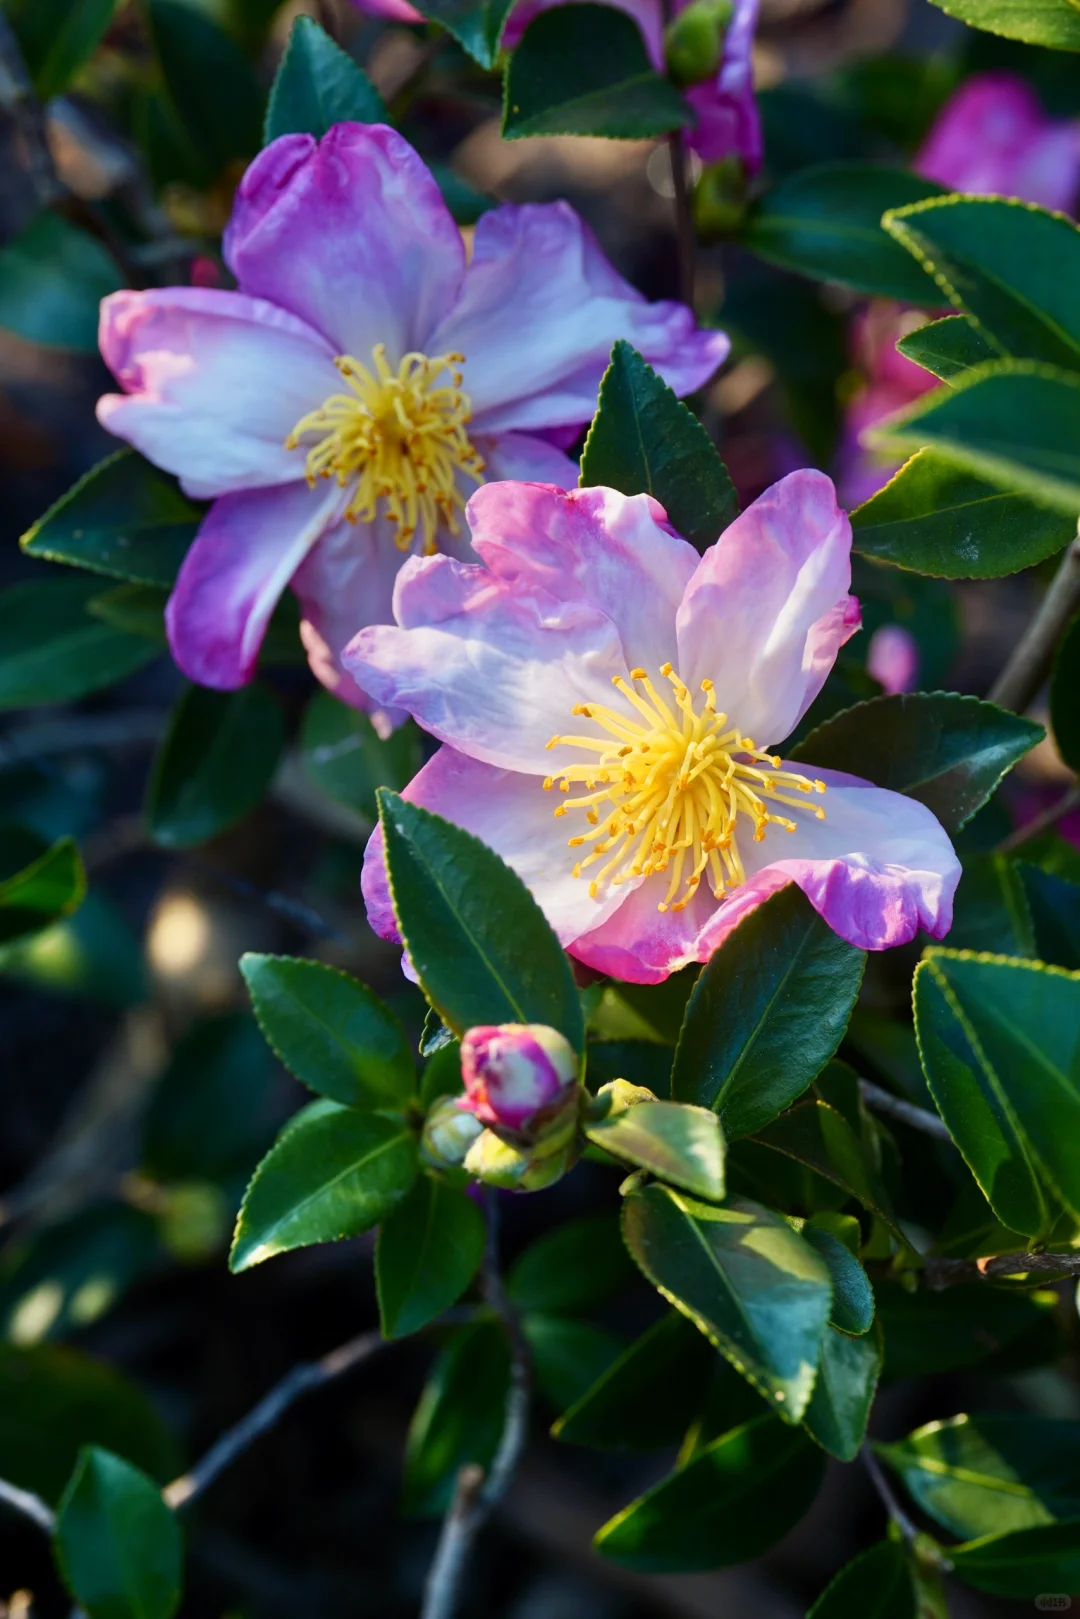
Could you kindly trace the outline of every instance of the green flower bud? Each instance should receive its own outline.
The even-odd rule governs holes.
[[[473,1115],[459,1107],[457,1098],[445,1096],[434,1103],[427,1116],[421,1139],[421,1154],[427,1163],[437,1168],[454,1168],[462,1165],[470,1149],[484,1128]]]
[[[695,225],[702,240],[709,241],[732,235],[741,227],[746,215],[746,172],[742,160],[733,154],[703,169],[693,195],[693,212]]]
[[[733,0],[695,0],[667,25],[664,36],[666,62],[669,75],[676,84],[687,87],[712,78],[718,72],[723,56],[725,34],[733,14]]]

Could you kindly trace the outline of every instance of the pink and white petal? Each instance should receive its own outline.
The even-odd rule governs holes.
[[[663,70],[664,60],[663,38],[664,14],[660,0],[606,0],[617,9],[623,11],[636,22],[641,32],[651,61],[658,70]],[[519,0],[504,28],[501,40],[502,49],[514,50],[528,26],[540,13],[564,3],[563,0]]]
[[[701,330],[687,306],[672,302],[649,303],[611,267],[588,227],[567,203],[499,207],[484,215],[476,226],[474,251],[458,301],[430,341],[435,352],[455,350],[465,353],[464,386],[472,402],[475,431],[534,430],[588,422],[595,410],[598,387],[616,338],[627,338],[679,393],[686,393],[708,381],[731,347],[725,333]]]
[[[700,560],[693,547],[673,533],[661,506],[645,494],[629,497],[607,488],[572,489],[568,492],[534,483],[495,483],[479,488],[470,501],[467,514],[476,552],[496,577],[543,591],[564,601],[581,601],[601,610],[618,628],[628,668],[643,665],[655,678],[663,662],[677,658],[675,620],[683,594]]]
[[[859,627],[858,603],[849,595],[851,534],[849,519],[837,504],[832,480],[817,470],[804,469],[786,476],[743,511],[704,555],[687,589],[678,615],[679,673],[692,690],[706,677],[715,681],[718,707],[758,746],[768,746],[788,735],[822,686],[839,648]]]
[[[173,657],[183,672],[196,683],[222,690],[234,690],[251,679],[265,630],[276,603],[309,549],[335,518],[341,491],[322,485],[314,491],[304,482],[222,496],[212,505],[182,565],[165,611],[166,626]]]
[[[280,484],[303,477],[304,456],[285,449],[285,439],[296,422],[340,386],[330,345],[306,323],[269,302],[218,288],[179,287],[141,291],[120,291],[102,300],[100,327],[100,351],[126,393],[105,395],[97,404],[100,423],[166,470],[179,475],[186,491],[194,498],[211,497],[252,487]]]
[[[425,22],[424,16],[405,0],[352,0],[353,6],[369,15],[410,24],[421,24]]]
[[[519,480],[553,485],[562,490],[570,490],[577,486],[578,466],[557,446],[538,436],[521,433],[504,433],[491,438],[474,437],[474,442],[485,464],[485,478],[488,483]]]
[[[403,792],[404,799],[431,810],[474,834],[501,856],[529,888],[563,945],[570,943],[582,929],[603,919],[620,901],[621,890],[597,900],[590,899],[587,880],[571,876],[577,855],[567,847],[566,821],[553,817],[554,803],[535,776],[492,767],[444,746],[424,765]],[[365,853],[362,888],[371,926],[382,937],[400,940],[387,887],[381,830],[375,830]]]
[[[343,662],[359,686],[384,706],[405,708],[430,733],[477,760],[542,777],[557,769],[560,759],[546,748],[553,735],[573,729],[572,709],[579,703],[610,701],[612,677],[628,672],[616,628],[598,609],[507,584],[480,567],[462,564],[447,556],[409,559],[399,573],[393,602],[397,626],[376,626],[361,631],[346,649]]]
[[[349,353],[367,365],[374,345],[383,342],[394,365],[407,351],[443,352],[430,346],[431,333],[451,310],[464,274],[464,245],[433,177],[411,146],[387,125],[334,124],[319,143],[309,135],[285,135],[271,143],[252,163],[240,184],[224,243],[225,256],[243,291],[270,299],[317,327],[338,354]]]
[[[571,954],[590,967],[622,981],[647,984],[658,983],[683,966],[698,960],[698,938],[716,910],[716,902],[705,888],[700,889],[683,912],[660,912],[657,907],[667,891],[668,878],[655,876],[628,892],[625,888],[616,891],[626,896],[607,918],[579,936],[568,946]]]
[[[726,31],[722,61],[716,80],[691,87],[686,96],[697,115],[697,124],[687,132],[687,141],[706,163],[714,163],[730,156],[738,156],[748,174],[753,175],[760,169],[764,154],[763,135],[754,90],[753,59],[754,36],[758,20],[759,0],[735,0],[734,15]]]

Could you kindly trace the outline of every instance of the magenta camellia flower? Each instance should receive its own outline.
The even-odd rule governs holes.
[[[544,1025],[476,1026],[466,1032],[461,1044],[461,1066],[466,1094],[456,1105],[487,1126],[501,1126],[513,1132],[523,1132],[536,1123],[539,1115],[552,1114],[577,1088],[580,1066],[570,1043],[557,1030]]]
[[[339,663],[342,646],[363,624],[390,620],[393,580],[408,550],[470,552],[458,518],[468,492],[488,478],[527,476],[570,486],[577,472],[555,441],[568,442],[593,413],[598,385],[616,338],[627,338],[681,394],[706,382],[729,350],[723,333],[700,330],[683,304],[649,303],[613,270],[579,217],[565,204],[500,207],[479,221],[471,261],[433,178],[409,144],[389,127],[339,124],[319,142],[306,135],[281,136],[259,155],[241,182],[223,250],[239,290],[193,287],[116,293],[102,303],[101,349],[125,393],[105,395],[98,406],[101,423],[166,470],[178,474],[187,494],[214,500],[182,567],[166,613],[170,645],[182,670],[201,684],[229,690],[249,680],[274,603],[290,583],[301,603],[303,638],[317,678],[359,707],[369,705]]]
[[[839,648],[859,627],[858,603],[849,595],[851,529],[826,475],[806,469],[782,479],[742,513],[702,557],[672,531],[655,500],[593,488],[569,492],[535,483],[490,484],[473,495],[467,513],[479,566],[440,557],[406,563],[395,590],[395,625],[362,630],[344,655],[355,678],[385,704],[405,708],[444,745],[414,778],[404,795],[470,830],[497,851],[528,885],[569,953],[599,970],[635,982],[655,982],[689,962],[706,960],[742,918],[779,888],[794,881],[835,932],[859,947],[877,949],[947,932],[960,865],[941,825],[922,804],[848,775],[785,762],[775,750],[820,690]],[[397,938],[379,833],[365,855],[364,890],[370,922],[383,937]]]

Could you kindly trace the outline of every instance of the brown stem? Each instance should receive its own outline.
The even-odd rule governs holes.
[[[1001,1276],[1016,1276],[1033,1273],[1080,1275],[1080,1252],[1072,1251],[1065,1253],[1017,1253],[988,1256],[972,1260],[954,1259],[930,1255],[924,1259],[924,1276],[930,1288],[937,1292],[951,1286]]]
[[[1018,713],[1024,712],[1037,694],[1048,674],[1056,647],[1063,631],[1080,604],[1080,534],[1066,549],[1060,565],[1035,615],[1002,672],[988,694],[989,700]]]
[[[889,1517],[909,1544],[913,1544],[919,1535],[919,1529],[900,1504],[873,1453],[869,1440],[865,1440],[859,1453],[876,1491],[885,1507]]]
[[[887,1117],[891,1117],[938,1139],[952,1141],[949,1130],[941,1118],[927,1110],[906,1102],[870,1081],[860,1078],[859,1083],[860,1094],[867,1106]]]
[[[1056,825],[1059,820],[1080,806],[1080,782],[1069,787],[1056,802],[1030,821],[1015,829],[995,847],[994,853],[1009,853],[1020,848],[1032,839]]]
[[[51,1534],[55,1526],[55,1515],[51,1508],[39,1497],[0,1478],[0,1502],[4,1503],[33,1522],[47,1534]]]

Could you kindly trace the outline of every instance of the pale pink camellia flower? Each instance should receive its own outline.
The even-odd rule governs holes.
[[[827,475],[804,469],[781,480],[744,511],[702,557],[673,531],[656,501],[597,487],[573,491],[532,483],[490,484],[472,496],[467,512],[479,566],[444,557],[409,561],[395,587],[395,626],[364,629],[344,654],[354,676],[384,704],[404,707],[443,744],[403,795],[469,830],[498,852],[530,888],[564,947],[590,967],[628,981],[655,983],[689,962],[705,961],[744,917],[773,892],[794,881],[834,931],[858,947],[874,950],[947,933],[960,866],[944,829],[922,804],[849,775],[784,761],[772,748],[794,728],[825,681],[839,649],[859,627],[859,605],[849,593],[851,529]],[[398,938],[378,831],[366,850],[363,885],[370,923],[382,937]]]
[[[370,706],[339,663],[341,649],[361,625],[390,620],[394,578],[408,550],[470,552],[458,518],[468,492],[486,479],[526,476],[570,486],[577,471],[561,449],[593,415],[598,386],[616,338],[629,339],[680,394],[707,382],[729,349],[724,334],[697,328],[691,310],[679,303],[649,303],[614,271],[577,214],[566,203],[499,207],[477,224],[472,259],[431,175],[409,144],[388,126],[343,123],[318,142],[308,134],[282,136],[259,154],[240,184],[223,248],[238,291],[201,286],[117,292],[102,305],[101,350],[125,392],[104,396],[97,409],[103,425],[179,479],[188,495],[214,501],[182,566],[165,614],[171,647],[181,669],[201,685],[233,690],[251,678],[266,625],[281,593],[291,584],[302,605],[302,637],[317,678],[356,707]]]
[[[577,1087],[580,1067],[570,1043],[556,1029],[543,1025],[508,1024],[496,1026],[476,1026],[467,1031],[461,1043],[461,1068],[466,1094],[456,1105],[484,1124],[518,1132],[527,1130],[542,1116],[558,1109]]]

